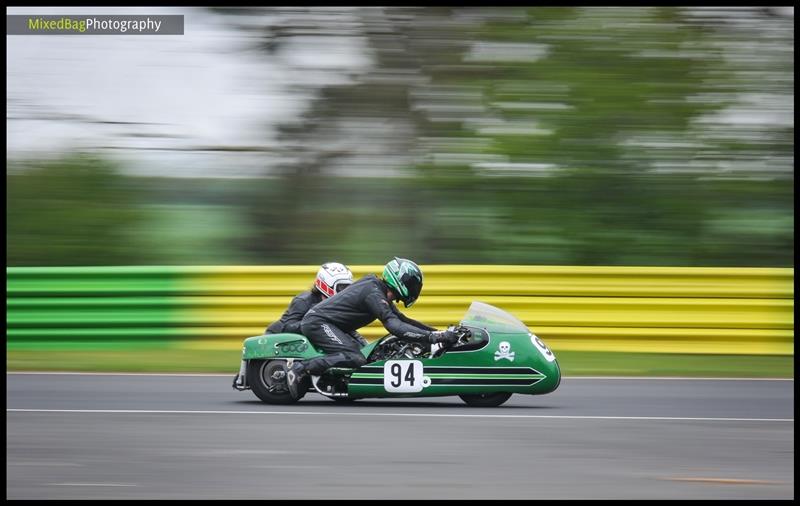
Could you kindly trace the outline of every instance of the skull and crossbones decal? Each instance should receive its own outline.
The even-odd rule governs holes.
[[[502,359],[506,359],[513,362],[515,356],[515,352],[511,352],[511,347],[509,342],[504,341],[499,344],[499,349],[495,352],[494,357],[495,361]]]

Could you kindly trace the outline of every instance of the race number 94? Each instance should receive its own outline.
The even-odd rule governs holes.
[[[401,361],[395,360],[390,360],[385,363],[384,368],[384,387],[387,392],[406,393],[413,393],[422,391],[423,387],[423,367],[421,361],[413,361],[405,360]]]

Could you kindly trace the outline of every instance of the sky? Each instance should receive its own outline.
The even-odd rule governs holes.
[[[199,8],[36,8],[10,7],[6,14],[52,15],[57,14],[185,14],[185,35],[150,35],[110,36],[42,35],[7,36],[7,158],[54,155],[71,149],[103,150],[126,161],[133,172],[142,175],[249,177],[265,171],[264,150],[274,150],[274,125],[293,120],[308,107],[314,90],[302,93],[294,85],[299,80],[319,86],[337,79],[337,70],[365,64],[360,48],[341,43],[323,65],[313,65],[314,40],[299,41],[299,46],[273,58],[256,49],[249,34],[232,26],[227,17]]]

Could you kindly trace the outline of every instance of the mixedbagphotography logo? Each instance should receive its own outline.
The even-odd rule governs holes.
[[[184,35],[184,15],[45,15],[7,15],[7,35],[67,35],[78,34],[101,35]]]

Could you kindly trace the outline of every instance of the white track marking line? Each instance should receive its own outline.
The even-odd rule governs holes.
[[[135,487],[139,486],[135,484],[95,483],[48,483],[44,485],[51,486],[73,486],[96,487]]]
[[[714,418],[692,417],[661,417],[566,415],[522,415],[500,414],[446,414],[424,413],[391,413],[369,412],[343,412],[287,411],[233,411],[191,410],[99,410],[77,409],[21,409],[7,408],[7,412],[60,413],[109,414],[236,414],[259,415],[301,415],[356,416],[385,416],[408,417],[441,417],[464,418],[512,418],[535,419],[576,419],[599,420],[653,420],[676,421],[744,421],[767,422],[794,422],[794,418]]]
[[[86,466],[83,464],[67,462],[45,462],[7,462],[7,466],[60,466],[81,467]]]
[[[236,372],[226,373],[135,373],[113,372],[83,372],[29,371],[6,372],[7,375],[75,375],[98,376],[151,376],[158,377],[163,376],[186,377],[231,377],[235,376]],[[714,377],[665,377],[643,376],[562,376],[562,381],[567,380],[571,381],[578,380],[691,380],[714,381],[794,381],[794,378],[749,378],[745,377],[739,378],[722,377],[718,378]]]

